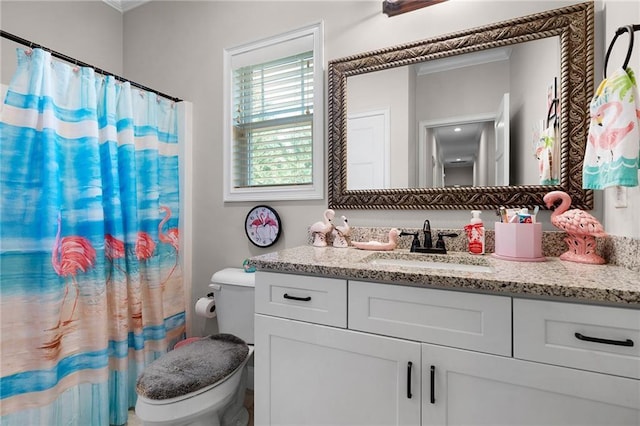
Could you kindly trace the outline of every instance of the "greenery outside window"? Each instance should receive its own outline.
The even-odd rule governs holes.
[[[225,50],[225,100],[224,201],[274,200],[297,199],[318,199],[323,197],[323,122],[322,23],[257,42]]]

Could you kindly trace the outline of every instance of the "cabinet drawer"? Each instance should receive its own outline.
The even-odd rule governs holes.
[[[347,313],[347,285],[346,280],[259,271],[256,273],[255,294],[255,308],[257,313],[346,328]]]
[[[507,356],[511,356],[512,351],[511,338],[511,299],[507,297],[391,285],[353,281],[349,281],[349,328],[374,333]]]
[[[640,379],[640,310],[556,302],[514,299],[514,356],[518,358]]]

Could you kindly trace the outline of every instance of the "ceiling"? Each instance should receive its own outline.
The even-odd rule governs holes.
[[[442,162],[448,167],[468,167],[472,166],[476,158],[482,133],[485,126],[485,122],[474,122],[470,123],[443,126],[434,128],[434,136],[440,148]],[[457,131],[453,129],[460,129]]]
[[[101,0],[110,6],[123,13],[134,8],[139,6],[151,0]]]

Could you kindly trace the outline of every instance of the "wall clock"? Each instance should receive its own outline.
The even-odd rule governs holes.
[[[259,205],[252,208],[247,215],[245,221],[245,231],[248,238],[253,244],[259,247],[268,247],[276,243],[281,233],[281,221],[276,211],[271,207],[264,205]]]

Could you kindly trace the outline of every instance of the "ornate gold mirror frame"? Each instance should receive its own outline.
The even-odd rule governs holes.
[[[542,199],[545,194],[553,190],[562,190],[571,196],[574,208],[593,209],[593,190],[582,190],[582,165],[588,130],[588,107],[593,91],[594,7],[591,1],[420,41],[329,61],[328,70],[328,206],[335,209],[494,209],[500,207],[525,207],[544,206]],[[560,185],[531,185],[509,186],[347,190],[346,174],[347,144],[347,77],[451,56],[559,35],[561,50],[561,79],[560,88],[561,122]]]

